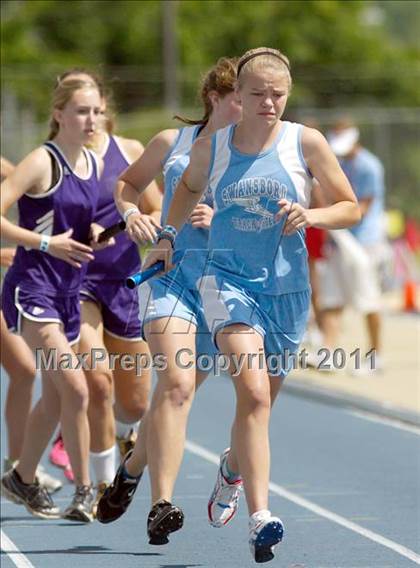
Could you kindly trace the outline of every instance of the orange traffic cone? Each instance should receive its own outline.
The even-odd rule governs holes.
[[[411,280],[406,280],[404,287],[404,311],[417,311],[416,298],[416,283]]]

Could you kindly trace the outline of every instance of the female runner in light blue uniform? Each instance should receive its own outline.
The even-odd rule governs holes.
[[[155,410],[149,430],[155,430],[156,438],[151,446],[147,445],[147,459],[145,431],[147,420],[143,419],[133,455],[121,467],[111,487],[105,493],[98,505],[97,518],[102,522],[111,522],[123,514],[132,498],[132,484],[124,483],[127,475],[137,481],[147,462],[151,474],[153,507],[149,516],[148,531],[150,542],[154,544],[165,544],[169,533],[181,527],[183,516],[182,511],[171,504],[173,488],[182,458],[187,420],[195,388],[207,376],[207,371],[200,372],[195,365],[196,355],[209,353],[214,349],[204,319],[196,282],[204,273],[208,255],[208,231],[213,213],[209,196],[205,196],[192,212],[186,225],[175,240],[175,258],[179,265],[170,273],[145,284],[140,288],[140,318],[143,322],[143,328],[152,356],[163,353],[165,357],[163,368],[157,368],[158,381],[151,404]],[[118,186],[116,198],[117,205],[127,222],[127,232],[134,239],[144,238],[137,207],[138,195],[159,172],[163,173],[165,186],[162,217],[164,223],[175,190],[189,161],[189,153],[195,140],[240,119],[240,107],[234,98],[235,66],[231,60],[224,58],[205,76],[201,94],[205,109],[205,117],[194,126],[160,132],[150,143],[141,158],[124,173]]]
[[[290,90],[291,80],[288,59],[277,50],[261,48],[248,52],[239,60],[237,94],[242,104],[243,118],[238,125],[225,128],[211,138],[199,138],[192,148],[190,162],[176,191],[163,232],[169,239],[161,239],[144,263],[144,269],[162,258],[170,268],[172,250],[171,235],[180,229],[204,191],[210,185],[214,198],[214,215],[209,238],[210,266],[200,285],[207,322],[219,351],[231,359],[231,373],[237,396],[236,416],[232,429],[232,446],[236,451],[223,453],[215,489],[209,503],[209,518],[216,527],[227,523],[236,512],[238,494],[233,472],[241,472],[249,511],[249,542],[252,554],[257,562],[266,562],[274,557],[273,548],[283,537],[283,524],[268,511],[268,491],[270,455],[268,431],[270,408],[289,369],[281,357],[297,350],[305,328],[309,309],[310,293],[304,232],[306,225],[330,229],[348,227],[359,220],[360,214],[355,197],[347,180],[323,136],[315,130],[281,120]],[[312,173],[330,196],[334,205],[326,208],[309,209]],[[155,420],[156,408],[151,408],[149,422],[160,428]],[[157,439],[154,427],[150,432],[150,447]]]

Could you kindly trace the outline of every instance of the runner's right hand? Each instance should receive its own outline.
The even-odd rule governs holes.
[[[162,228],[152,216],[138,212],[129,215],[126,221],[126,231],[131,240],[137,243],[144,244],[150,242],[155,242],[159,231]]]
[[[52,236],[50,240],[47,252],[53,256],[62,260],[77,268],[81,268],[83,262],[88,262],[94,259],[92,248],[71,238],[74,229],[70,229],[64,233]]]

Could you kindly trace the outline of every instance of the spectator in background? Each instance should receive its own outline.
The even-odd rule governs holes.
[[[319,293],[320,286],[317,266],[320,260],[324,258],[324,247],[328,237],[328,233],[325,229],[307,226],[305,233],[305,240],[308,253],[308,261],[309,275],[312,294],[311,299],[312,314],[308,324],[308,328],[303,341],[304,343],[313,347],[320,347],[322,343],[323,326],[322,317],[322,313],[319,303]],[[323,207],[328,205],[326,198],[317,181],[314,178],[312,187],[310,208]],[[318,120],[314,116],[310,116],[303,119],[303,124],[307,127],[321,130]]]
[[[305,238],[308,254],[308,259],[309,275],[312,293],[311,296],[311,301],[313,316],[308,324],[308,328],[306,342],[311,345],[320,347],[323,330],[322,310],[320,308],[320,286],[318,270],[319,261],[325,257],[324,252],[324,247],[329,233],[324,229],[316,227],[307,227]],[[314,179],[313,183],[310,208],[326,206],[326,202],[319,185]]]
[[[349,180],[358,199],[362,215],[361,221],[350,229],[334,232],[331,236],[331,249],[325,262],[320,265],[320,304],[325,335],[324,340],[325,345],[331,348],[336,347],[341,315],[344,307],[350,303],[365,315],[369,339],[368,352],[375,349],[375,357],[364,364],[360,370],[378,370],[382,368],[381,323],[380,307],[381,285],[381,270],[389,258],[389,248],[386,242],[384,208],[384,197],[385,191],[383,166],[378,158],[359,144],[360,131],[350,119],[342,119],[336,122],[328,135],[328,140],[333,151],[339,159],[341,167]]]

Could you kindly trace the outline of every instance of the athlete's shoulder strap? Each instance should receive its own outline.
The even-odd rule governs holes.
[[[188,126],[180,129],[179,134],[175,142],[171,153],[184,154],[189,153],[196,137],[198,129],[198,126]]]
[[[199,127],[197,126],[187,126],[179,129],[178,134],[173,144],[169,150],[163,162],[163,174],[165,175],[170,166],[182,155],[188,155],[190,152],[198,131]]]
[[[209,185],[213,190],[217,186],[230,161],[230,148],[229,144],[233,131],[233,125],[218,130],[212,137],[212,149],[209,170]]]
[[[110,141],[107,152],[108,151],[112,149],[116,150],[126,162],[127,166],[133,163],[133,161],[127,154],[124,148],[121,140],[118,136],[112,135],[110,137]]]
[[[57,144],[50,140],[44,142],[43,146],[56,160],[63,168],[64,169],[66,174],[67,174],[68,167],[67,161],[61,150],[58,146]]]
[[[66,163],[61,158],[60,154],[56,150],[54,144],[47,141],[42,146],[47,152],[50,157],[51,163],[51,185],[45,192],[38,194],[25,193],[25,196],[36,200],[44,198],[49,196],[53,194],[59,188],[63,178],[63,176],[68,169],[66,167]]]
[[[305,161],[302,146],[302,136],[304,125],[298,123],[285,121],[283,124],[284,131],[279,139],[278,150],[284,162],[284,164],[289,163],[296,167],[300,165],[308,176],[313,177]]]

